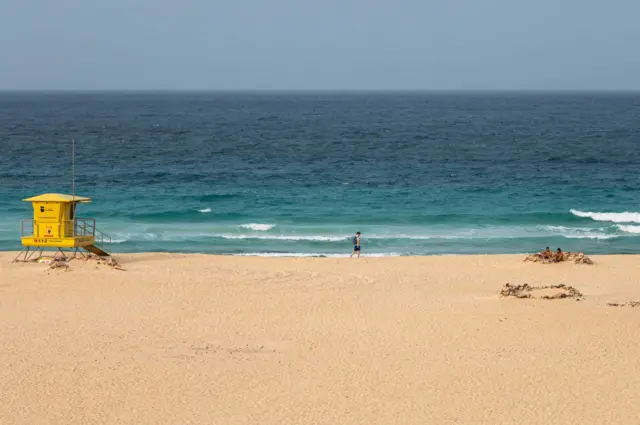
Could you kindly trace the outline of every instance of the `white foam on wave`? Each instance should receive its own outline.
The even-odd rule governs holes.
[[[271,224],[249,223],[247,224],[243,224],[238,227],[258,231],[267,231],[272,229],[277,226],[273,224]]]
[[[535,227],[505,226],[496,226],[498,227],[459,229],[453,228],[448,231],[444,230],[431,234],[422,234],[418,233],[414,234],[409,233],[393,234],[380,234],[364,235],[362,239],[381,239],[434,240],[471,240],[476,239],[480,240],[501,239],[513,239],[538,236],[540,230],[550,230],[539,226]]]
[[[619,235],[611,234],[606,234],[602,228],[598,229],[571,227],[547,225],[539,226],[539,228],[550,232],[555,236],[559,236],[571,239],[595,239],[604,240],[616,238]]]
[[[371,239],[375,240],[394,239],[421,240],[444,239],[444,240],[465,239],[480,239],[503,238],[514,238],[521,237],[516,234],[512,235],[498,235],[486,233],[482,233],[471,231],[454,234],[438,234],[430,235],[408,234],[389,234],[385,235],[383,234],[363,235],[363,239]]]
[[[228,234],[215,234],[210,236],[226,239],[250,239],[273,240],[296,241],[319,241],[334,242],[347,240],[347,238],[343,236],[320,236],[316,235],[312,236],[302,235],[248,235],[244,234],[240,235]]]
[[[110,244],[115,244],[124,243],[128,241],[127,239],[113,239],[105,241],[105,243]]]
[[[561,235],[564,237],[570,239],[594,239],[603,240],[614,239],[618,237],[617,235],[613,235],[593,234],[586,234],[578,235],[580,234],[577,234],[573,235]]]
[[[204,209],[197,210],[200,212],[203,213],[210,213],[212,211],[211,208],[206,208]]]
[[[596,221],[607,221],[617,223],[640,223],[640,213],[636,212],[609,213],[593,212],[585,212],[573,209],[569,210],[573,215],[584,218],[590,218]]]
[[[622,231],[627,233],[640,234],[640,226],[628,225],[617,225],[618,228]]]
[[[253,253],[248,253],[232,254],[235,256],[247,256],[270,257],[316,257],[339,258],[348,258],[350,254],[321,253],[264,253],[257,252]],[[386,257],[396,257],[404,255],[400,253],[391,252],[393,253],[378,253],[362,254],[361,257],[373,257],[377,258]]]
[[[119,233],[111,234],[111,241],[106,240],[105,243],[109,243],[116,244],[130,242],[138,242],[161,241],[172,241],[172,239],[164,237],[163,235],[151,232],[132,232],[128,233]],[[187,240],[183,236],[182,240]]]

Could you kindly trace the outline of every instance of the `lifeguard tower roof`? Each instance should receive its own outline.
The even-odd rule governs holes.
[[[73,203],[71,202],[80,203],[87,203],[91,202],[91,199],[86,197],[76,196],[64,194],[51,193],[49,194],[43,194],[29,198],[24,199],[25,202],[44,202],[67,203]]]

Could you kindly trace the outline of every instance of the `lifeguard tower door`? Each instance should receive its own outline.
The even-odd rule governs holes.
[[[66,237],[67,229],[66,223],[68,223],[68,208],[70,204],[59,203],[55,202],[48,202],[33,202],[34,214],[34,230],[36,238],[54,239]]]

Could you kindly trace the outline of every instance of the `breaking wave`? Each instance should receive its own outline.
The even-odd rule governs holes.
[[[640,226],[626,225],[617,225],[618,228],[622,231],[627,233],[640,234]]]
[[[250,224],[243,224],[238,227],[258,231],[267,231],[272,229],[277,226],[276,225],[270,224],[248,223]]]
[[[609,213],[605,212],[585,212],[573,209],[569,211],[574,215],[578,217],[586,218],[590,218],[596,221],[606,221],[616,223],[640,223],[640,213],[636,212]]]

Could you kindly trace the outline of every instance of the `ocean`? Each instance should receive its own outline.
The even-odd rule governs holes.
[[[112,237],[106,248],[114,252],[160,251],[275,256],[348,256],[356,230],[362,232],[363,256],[373,256],[535,252],[548,247],[590,253],[640,253],[640,94],[592,93],[62,93],[0,93],[0,250],[20,250],[21,219],[31,217],[31,206],[21,199],[46,192],[71,193],[71,137],[76,141],[76,194],[93,198],[93,204],[79,206],[77,216],[96,218],[99,229]]]

